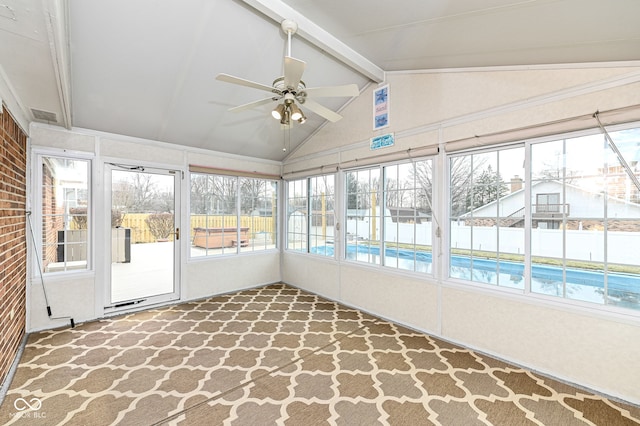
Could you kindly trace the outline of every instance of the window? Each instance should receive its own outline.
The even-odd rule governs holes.
[[[524,289],[524,274],[525,232],[524,226],[525,214],[523,182],[525,154],[524,146],[455,156],[450,157],[450,269],[449,273],[450,277],[497,285]]]
[[[347,203],[346,210],[346,243],[345,255],[347,259],[399,269],[432,273],[432,160],[426,159],[417,161],[350,171],[345,174]]]
[[[300,251],[327,256],[334,256],[335,206],[335,175],[322,175],[288,182],[287,242],[287,249]]]
[[[380,246],[380,209],[379,198],[381,194],[380,187],[381,167],[376,167],[345,172],[346,186],[346,197],[347,201],[346,210],[346,251],[345,255],[347,259],[381,265]]]
[[[570,299],[640,309],[640,246],[638,242],[640,235],[640,206],[637,202],[638,190],[622,166],[618,157],[608,144],[604,134],[555,140],[531,145],[531,195],[533,200],[531,212],[531,243],[532,265],[531,291]],[[638,175],[637,161],[640,156],[640,128],[610,133],[624,160],[635,167],[634,173]]]
[[[542,193],[540,194],[536,194],[536,202],[533,207],[534,211],[537,213],[556,213],[560,212],[560,194],[558,193],[546,194]]]
[[[450,277],[487,284],[516,288],[526,292],[578,301],[636,309],[640,308],[640,191],[636,184],[640,174],[640,127],[610,132],[613,144],[599,131],[583,132],[583,136],[529,141],[517,147],[503,147],[474,152],[449,155],[450,181]]]
[[[277,181],[243,177],[239,179],[240,193],[241,215],[241,233],[247,232],[248,239],[241,241],[241,247],[246,247],[252,251],[265,250],[271,248],[275,248],[275,244],[277,239],[276,231],[277,215],[277,202],[276,198],[277,190]]]
[[[43,273],[88,269],[88,248],[90,239],[90,204],[89,189],[90,161],[52,156],[40,156],[39,161],[41,173],[41,180],[40,209],[42,221],[42,258],[41,267]]]
[[[288,181],[287,224],[287,248],[290,250],[302,251],[307,252],[307,235],[308,229],[307,222],[308,200],[307,189],[308,183],[307,178],[303,180]]]
[[[384,167],[384,266],[414,271],[431,272],[432,264],[431,254],[432,242],[432,211],[431,207],[432,191],[432,164],[430,159]]]
[[[192,172],[190,198],[191,256],[195,257],[234,254],[240,252],[265,250],[276,247],[277,199],[277,182],[273,180]]]
[[[334,175],[324,175],[308,179],[309,193],[309,201],[310,205],[309,212],[309,252],[327,256],[333,256],[334,228],[335,221],[334,202]]]

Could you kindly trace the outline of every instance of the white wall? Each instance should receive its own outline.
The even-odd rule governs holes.
[[[618,312],[596,304],[576,303],[538,295],[525,295],[512,289],[501,290],[480,284],[467,284],[447,279],[444,271],[446,250],[447,235],[434,240],[434,276],[395,272],[382,268],[284,251],[282,264],[284,281],[409,326],[560,378],[636,403],[640,403],[640,369],[635,367],[640,347],[640,312]],[[284,173],[341,162],[349,167],[365,163],[368,156],[412,150],[412,157],[418,156],[421,147],[440,144],[440,152],[436,158],[435,182],[446,182],[444,146],[446,142],[531,126],[605,110],[640,104],[640,63],[625,66],[579,67],[541,67],[388,74],[392,125],[382,131],[372,131],[372,87],[342,111],[343,120],[323,128],[285,161]],[[394,131],[396,146],[371,153],[367,145],[371,136]],[[443,223],[447,220],[446,192],[438,184],[434,194],[436,219]],[[342,252],[337,240],[336,253]]]
[[[104,162],[120,161],[126,164],[142,164],[148,167],[167,167],[184,171],[186,176],[181,185],[182,229],[189,229],[188,206],[189,181],[187,172],[189,164],[246,170],[278,175],[280,171],[280,164],[275,162],[226,155],[209,151],[190,149],[162,143],[81,129],[69,131],[56,127],[33,124],[29,132],[32,152],[45,152],[52,155],[78,155],[92,160],[92,201],[95,211],[91,250],[94,262],[91,270],[63,274],[42,276],[53,317],[72,317],[76,324],[105,316],[104,305],[107,270],[110,266],[110,258],[101,242],[106,240],[102,235],[104,221],[109,219],[103,215],[105,194],[104,169]],[[192,300],[280,281],[280,252],[274,250],[219,257],[188,259],[189,238],[182,238],[180,266],[181,280],[180,300]],[[27,331],[32,331],[70,325],[69,318],[53,319],[48,317],[42,283],[36,267],[30,267],[29,272],[27,296],[28,314],[27,319]],[[29,188],[31,206],[38,206],[34,189]],[[32,244],[30,243],[30,264],[34,265]]]

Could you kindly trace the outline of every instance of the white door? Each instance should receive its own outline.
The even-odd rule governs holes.
[[[110,201],[111,212],[105,216],[111,217],[111,235],[106,244],[111,255],[110,278],[106,296],[108,310],[124,310],[139,306],[166,302],[179,299],[178,284],[180,235],[179,222],[179,180],[180,172],[136,166],[108,165],[107,170],[111,184]]]

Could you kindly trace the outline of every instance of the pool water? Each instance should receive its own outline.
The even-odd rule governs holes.
[[[640,276],[621,273],[607,273],[608,293],[605,298],[604,285],[604,272],[559,267],[547,265],[533,264],[531,274],[531,292],[563,297],[590,302],[613,305],[635,309],[640,309]],[[450,277],[513,288],[524,289],[524,264],[505,260],[481,259],[458,255],[450,255]],[[426,273],[432,273],[432,257],[430,252],[413,251],[404,249],[389,248],[385,249],[385,266]],[[380,248],[375,246],[349,244],[347,248],[346,259],[380,264]],[[326,245],[312,248],[310,252],[333,257],[333,246]]]

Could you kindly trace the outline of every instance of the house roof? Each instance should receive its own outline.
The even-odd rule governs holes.
[[[492,208],[495,208],[496,203],[502,202],[503,203],[512,199],[523,198],[522,208],[524,208],[524,202],[525,188],[517,190],[487,204],[479,207],[459,216],[462,218],[473,216],[483,216],[482,211],[491,211]],[[556,180],[547,180],[545,181],[537,181],[532,183],[532,195],[536,194],[535,188],[543,184],[549,185],[556,185],[560,193],[562,189],[562,183]],[[611,196],[607,196],[608,200],[614,203],[623,204],[640,211],[640,204],[634,203]],[[590,191],[578,186],[572,185],[567,183],[565,186],[579,193],[583,193],[586,195],[601,195],[601,192]],[[492,215],[495,216],[495,209]]]

